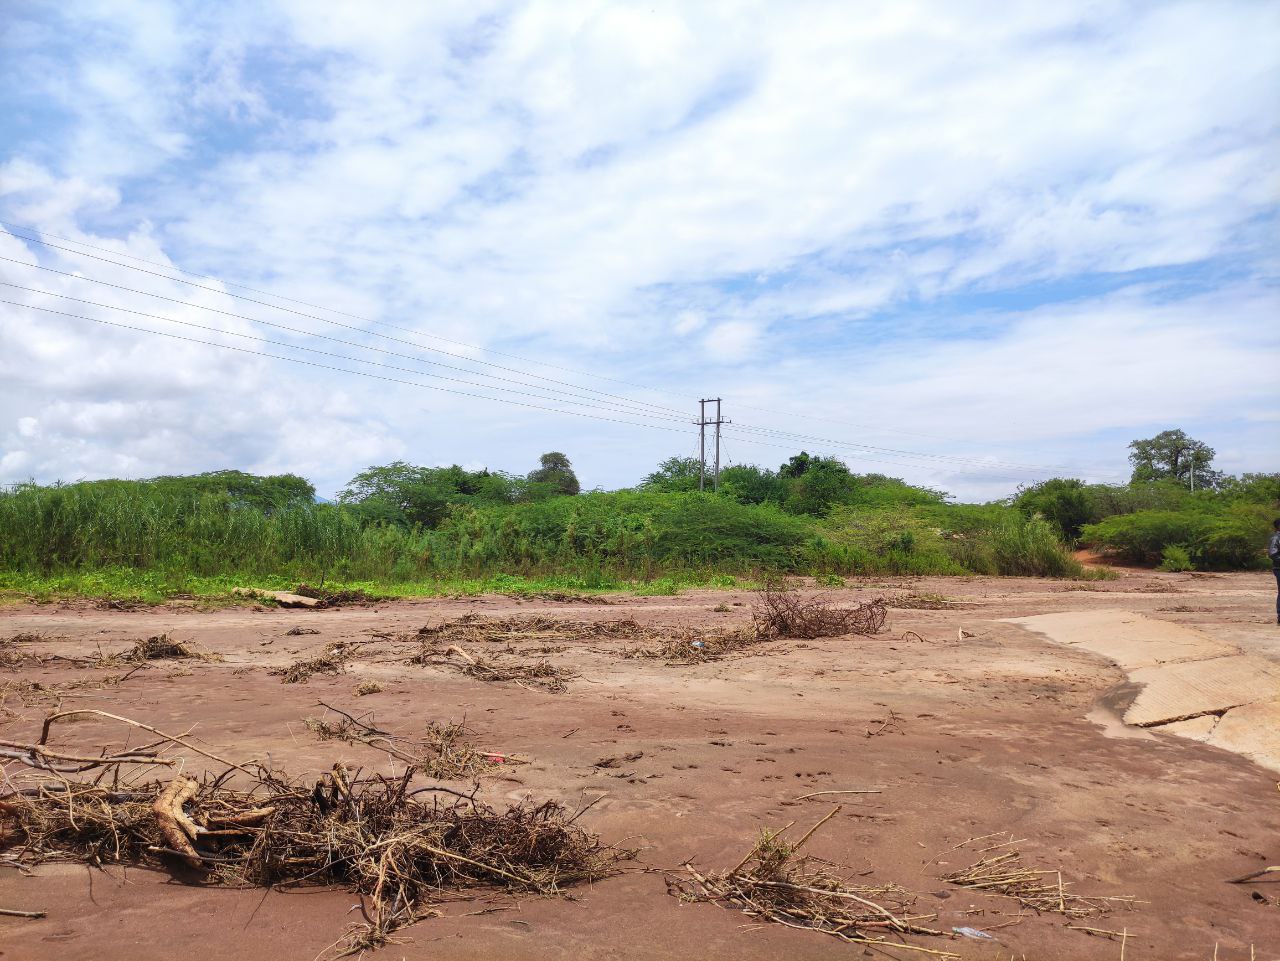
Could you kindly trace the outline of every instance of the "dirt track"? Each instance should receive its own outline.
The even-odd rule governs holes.
[[[156,609],[114,613],[87,604],[0,609],[0,637],[37,632],[31,650],[66,654],[121,650],[134,639],[164,632],[225,657],[221,662],[156,662],[115,686],[68,689],[63,705],[107,709],[173,731],[192,726],[216,754],[264,757],[296,773],[324,771],[335,761],[386,769],[387,757],[369,748],[316,739],[301,722],[324,701],[408,734],[430,721],[465,718],[483,747],[534,759],[489,779],[480,795],[489,801],[558,798],[571,805],[604,796],[579,822],[608,840],[632,839],[651,868],[732,866],[763,828],[815,821],[831,809],[831,797],[793,800],[814,792],[872,788],[880,794],[835,796],[845,808],[811,843],[813,853],[842,864],[862,881],[894,881],[919,895],[918,909],[939,914],[935,926],[989,929],[999,941],[915,940],[968,958],[1117,959],[1119,942],[1073,930],[1057,915],[1019,917],[1015,903],[948,885],[938,877],[969,862],[944,852],[966,839],[1011,830],[1028,862],[1061,872],[1080,894],[1135,897],[1145,902],[1088,925],[1127,932],[1125,959],[1231,959],[1280,958],[1280,883],[1230,886],[1223,881],[1280,861],[1279,776],[1234,752],[1167,734],[1125,727],[1118,718],[1135,692],[1122,669],[1098,654],[1054,644],[1006,618],[1067,611],[1124,610],[1195,627],[1250,654],[1280,662],[1280,632],[1271,621],[1271,575],[1163,575],[1128,572],[1120,581],[1091,584],[1015,579],[886,579],[834,594],[844,600],[929,591],[961,602],[952,610],[891,610],[887,630],[877,637],[767,643],[747,656],[687,667],[619,657],[625,642],[590,640],[546,657],[581,674],[559,695],[396,662],[396,643],[372,644],[341,674],[289,685],[267,672],[335,642],[414,630],[464,613],[597,619],[632,617],[644,623],[735,627],[748,622],[750,594],[695,591],[676,598],[611,598],[608,606],[486,598],[392,603],[324,611]],[[0,917],[0,959],[312,959],[342,935],[354,897],[339,890],[229,891],[179,884],[160,872],[45,865],[29,878],[0,863],[0,907],[48,911],[41,921]],[[454,901],[378,955],[390,959],[732,958],[861,958],[865,950],[816,933],[753,925],[742,913],[670,898],[660,872],[633,871],[562,899]],[[29,737],[52,702],[41,695],[8,693],[3,737]],[[121,744],[121,728],[86,720],[63,728],[62,745]],[[70,684],[103,672],[50,665],[4,670],[8,679]],[[616,768],[595,768],[599,759],[638,752],[643,756]],[[383,692],[357,699],[354,688],[371,678]],[[318,635],[286,636],[294,625],[317,628]]]

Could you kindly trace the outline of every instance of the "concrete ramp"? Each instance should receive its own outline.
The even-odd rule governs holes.
[[[1129,671],[1131,679],[1145,686],[1123,716],[1126,723],[1146,727],[1180,721],[1208,714],[1220,714],[1230,709],[1255,702],[1280,697],[1280,668],[1264,658],[1252,655],[1237,654],[1230,656],[1169,664]]]
[[[1269,701],[1252,703],[1230,710],[1219,719],[1208,739],[1208,743],[1249,756],[1262,765],[1280,770],[1280,697]]]
[[[1239,653],[1239,649],[1193,628],[1147,617],[1126,610],[1102,610],[1097,611],[1050,614],[1009,619],[1009,623],[1016,623],[1047,636],[1056,643],[1081,648],[1108,658],[1127,671],[1178,661],[1199,660]]]
[[[1123,669],[1142,688],[1123,716],[1125,723],[1197,740],[1242,754],[1273,770],[1280,770],[1280,664],[1260,656],[1245,653],[1198,630],[1125,611],[1103,611],[1054,614],[1008,619],[1065,646],[1081,648],[1109,658]]]

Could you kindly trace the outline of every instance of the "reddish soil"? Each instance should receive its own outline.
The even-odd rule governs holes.
[[[373,749],[317,739],[302,723],[322,700],[402,733],[463,716],[483,747],[533,758],[485,781],[480,796],[492,803],[553,798],[572,806],[602,796],[578,823],[606,839],[640,847],[638,868],[565,897],[452,901],[376,955],[392,959],[854,958],[871,952],[817,933],[769,925],[715,905],[682,903],[668,894],[662,873],[691,858],[701,869],[732,867],[765,827],[813,823],[841,800],[844,809],[810,841],[811,852],[838,863],[859,883],[895,882],[919,895],[917,909],[938,914],[935,927],[988,929],[998,941],[915,938],[912,943],[974,959],[1116,960],[1120,942],[1068,928],[1073,923],[1128,933],[1124,956],[1128,960],[1280,958],[1280,883],[1233,885],[1224,881],[1280,862],[1280,803],[1275,774],[1218,747],[1119,726],[1109,714],[1126,696],[1124,672],[1099,656],[1058,646],[1001,618],[1060,611],[1120,608],[1192,625],[1263,656],[1280,659],[1270,574],[1184,575],[1126,572],[1117,582],[1079,583],[1025,579],[889,579],[832,593],[840,601],[927,591],[960,602],[953,610],[891,610],[886,631],[876,637],[769,642],[745,656],[692,666],[620,658],[621,641],[589,639],[547,658],[581,672],[560,695],[396,662],[406,646],[388,640],[365,649],[344,674],[289,685],[267,672],[339,640],[407,632],[468,612],[590,620],[632,617],[644,623],[735,627],[749,622],[750,593],[691,592],[676,598],[611,598],[607,605],[485,598],[401,602],[319,611],[231,609],[204,612],[176,605],[121,613],[83,604],[0,609],[0,639],[23,631],[42,635],[23,648],[61,654],[124,650],[133,640],[162,632],[223,656],[222,662],[155,662],[117,685],[63,689],[63,707],[101,707],[177,733],[193,726],[207,748],[224,756],[265,758],[290,772],[319,774],[337,760],[384,771],[389,759]],[[40,921],[0,917],[0,959],[46,959],[313,959],[343,935],[355,898],[345,890],[229,890],[189,885],[155,870],[45,865],[26,875],[4,860],[0,851],[0,908],[47,911]],[[1012,831],[1027,863],[1060,872],[1079,894],[1140,899],[1106,918],[1080,922],[1022,912],[1010,899],[974,893],[939,880],[971,860],[950,849],[967,838]],[[29,740],[54,700],[9,690],[0,737]],[[122,744],[127,730],[93,719],[63,726],[54,740],[68,751]],[[67,685],[109,672],[52,664],[3,670],[0,679]],[[612,770],[593,767],[599,759],[636,752],[643,757]],[[875,788],[882,793],[795,799],[812,792]],[[356,698],[357,683],[373,679],[383,692]],[[316,628],[317,635],[286,636],[294,625]],[[897,949],[894,958],[928,957]]]

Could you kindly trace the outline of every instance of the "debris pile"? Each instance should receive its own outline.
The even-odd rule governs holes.
[[[316,587],[303,583],[298,585],[293,593],[303,597],[314,599],[318,601],[317,607],[335,607],[358,604],[370,604],[382,599],[361,589],[356,589],[336,591],[327,589],[322,586]]]
[[[919,610],[954,610],[967,608],[973,605],[963,602],[954,600],[935,593],[913,592],[886,599],[884,602],[887,607],[902,610],[914,609]]]
[[[1082,897],[1070,891],[1071,882],[1064,882],[1060,869],[1042,870],[1028,868],[1023,863],[1018,850],[1007,850],[981,859],[963,870],[942,876],[942,880],[969,889],[1007,897],[1039,913],[1056,913],[1071,919],[1082,919],[1100,917],[1110,913],[1113,904],[1132,905],[1135,899],[1127,897]],[[999,850],[1014,842],[1010,840],[985,847],[977,853]]]
[[[345,663],[352,653],[352,646],[341,642],[335,642],[327,645],[317,657],[298,660],[286,666],[274,669],[269,672],[272,676],[280,676],[283,683],[304,683],[316,674],[337,674],[345,671]]]
[[[544,659],[531,663],[503,662],[501,654],[490,657],[471,654],[457,645],[450,645],[442,649],[437,646],[424,644],[421,649],[408,660],[410,664],[443,666],[455,669],[466,675],[488,682],[513,682],[522,687],[536,687],[556,694],[568,690],[564,680],[578,676],[575,671],[554,666]]]
[[[712,902],[741,910],[750,916],[796,928],[814,930],[851,943],[884,948],[920,948],[904,941],[907,935],[941,936],[945,933],[922,924],[935,919],[936,914],[911,914],[914,896],[895,885],[855,885],[821,867],[812,867],[813,859],[795,855],[821,826],[841,810],[838,806],[793,844],[781,840],[786,829],[764,832],[749,853],[730,872],[701,874],[688,864],[684,865],[689,878],[668,880],[669,893],[685,901]],[[960,957],[948,952],[927,950],[931,955],[952,959]]]
[[[435,626],[424,626],[417,631],[416,638],[423,641],[435,641],[452,644],[503,643],[511,644],[521,641],[569,641],[593,639],[627,639],[644,635],[647,629],[630,619],[616,620],[579,621],[541,616],[508,618],[485,618],[473,613]]]
[[[472,733],[460,722],[429,723],[421,737],[397,735],[324,703],[320,702],[333,716],[304,718],[305,725],[320,739],[364,744],[382,751],[433,778],[447,780],[473,777],[486,772],[496,764],[523,764],[525,760],[508,755],[471,746]]]
[[[200,651],[184,643],[173,639],[166,633],[137,641],[129,651],[120,656],[122,660],[133,662],[141,662],[153,660],[180,659],[221,660],[220,656]]]
[[[166,735],[139,722],[95,710],[50,715],[40,740],[18,759],[31,766],[56,772],[11,779],[0,799],[0,844],[17,864],[69,861],[93,865],[140,864],[171,870],[178,880],[205,884],[344,886],[357,894],[363,919],[334,950],[340,957],[387,943],[395,930],[435,914],[431,904],[452,892],[482,888],[553,895],[570,886],[610,876],[634,851],[607,846],[574,824],[576,817],[555,801],[495,809],[439,786],[414,786],[419,770],[411,765],[398,778],[335,766],[318,779],[294,778],[259,763],[223,761],[179,736]],[[159,734],[161,740],[126,752],[73,753],[45,746],[51,723],[74,714],[94,714]],[[176,766],[180,758],[159,754],[158,745],[178,744],[227,766],[222,774],[178,775],[169,780],[142,780],[134,765]],[[63,773],[92,767],[110,770],[114,776],[76,781]]]
[[[752,612],[756,633],[762,638],[783,638],[812,639],[853,634],[874,635],[883,628],[887,614],[885,601],[877,599],[850,608],[833,606],[826,596],[820,595],[805,600],[794,590],[778,582],[768,582],[758,593],[759,599]]]

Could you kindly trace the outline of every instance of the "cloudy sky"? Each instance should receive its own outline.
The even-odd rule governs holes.
[[[1127,441],[1177,425],[1211,443],[1226,470],[1280,470],[1280,301],[1276,227],[1280,192],[1280,5],[1274,2],[1001,4],[956,2],[816,3],[468,3],[160,2],[8,0],[0,6],[0,220],[0,423],[0,483],[240,468],[304,473],[329,495],[359,468],[396,459],[527,471],[546,449],[567,451],[587,487],[630,485],[666,455],[695,453],[697,398],[724,397],[726,460],[774,465],[800,446],[977,499],[1002,496],[1020,483],[1058,474],[1122,480]]]

